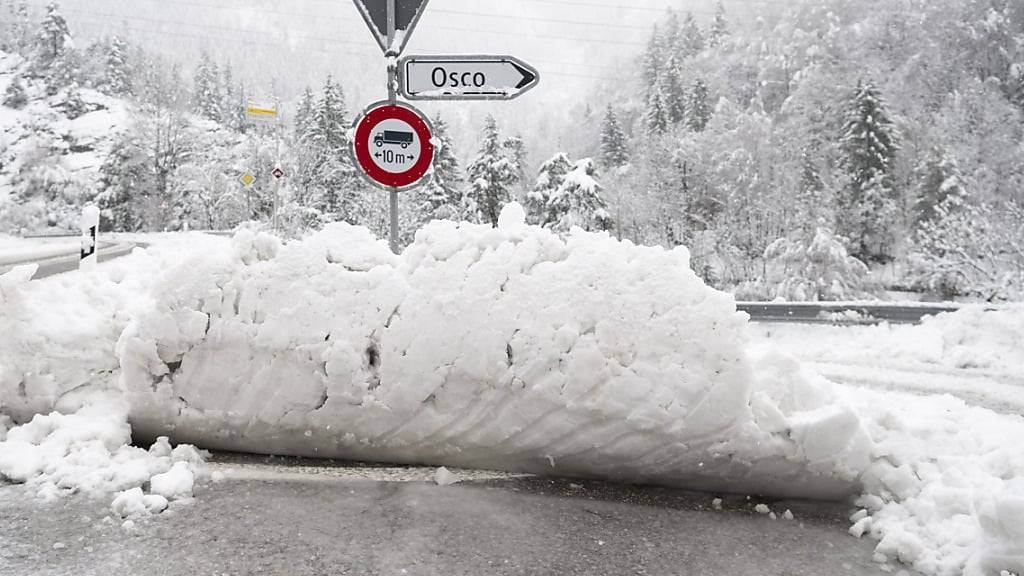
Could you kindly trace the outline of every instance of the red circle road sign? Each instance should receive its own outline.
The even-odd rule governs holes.
[[[353,143],[355,159],[367,178],[374,184],[387,189],[406,189],[414,187],[426,177],[432,165],[435,150],[432,141],[432,129],[426,117],[416,109],[403,103],[379,102],[368,107],[356,122]]]

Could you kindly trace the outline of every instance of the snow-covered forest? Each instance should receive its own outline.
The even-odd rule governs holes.
[[[448,136],[444,116],[433,118],[442,147],[430,185],[402,196],[402,235],[407,243],[422,224],[437,218],[496,224],[502,206],[515,199],[526,205],[529,221],[567,234],[574,225],[646,244],[690,247],[694,269],[707,283],[750,299],[828,300],[882,297],[891,290],[920,291],[925,298],[1020,299],[1024,288],[1024,5],[1004,0],[882,2],[878,0],[799,0],[775,12],[750,13],[750,5],[723,1],[710,19],[669,11],[651,32],[647,48],[629,57],[635,71],[614,87],[595,90],[581,117],[569,117],[559,129],[576,135],[572,150],[545,149],[489,116],[472,141]],[[256,85],[210,54],[187,67],[120,37],[78,36],[54,3],[45,9],[14,0],[2,0],[0,34],[0,226],[4,233],[73,228],[83,204],[94,202],[103,209],[104,229],[114,231],[229,229],[248,221],[270,222],[275,208],[271,171],[279,163],[285,171],[278,215],[283,230],[295,236],[337,220],[362,225],[386,236],[387,208],[382,196],[359,178],[349,156],[349,127],[359,103],[346,100],[346,79],[328,76],[299,95]],[[291,109],[284,127],[249,125],[242,113],[245,103],[268,96]],[[247,170],[257,178],[252,188],[237,181]]]

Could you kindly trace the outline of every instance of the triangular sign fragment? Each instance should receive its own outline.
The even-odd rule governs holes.
[[[353,0],[384,53],[389,53],[388,40],[388,2],[393,1],[395,5],[395,27],[396,33],[394,45],[390,47],[392,52],[398,55],[403,51],[423,12],[426,5],[429,0]]]

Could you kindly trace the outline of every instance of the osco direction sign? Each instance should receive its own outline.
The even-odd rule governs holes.
[[[511,56],[467,55],[435,55],[431,56],[411,56],[401,59],[399,66],[401,93],[409,100],[510,100],[520,96],[536,86],[539,82],[540,74],[536,69],[519,59]]]
[[[402,190],[414,187],[426,178],[432,165],[435,151],[432,141],[432,128],[426,116],[416,109],[403,103],[379,102],[368,107],[356,121],[353,148],[355,159],[367,179],[376,186],[391,190]]]

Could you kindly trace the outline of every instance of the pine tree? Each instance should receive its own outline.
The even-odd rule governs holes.
[[[15,76],[8,86],[4,96],[3,105],[13,109],[22,109],[27,105],[28,99],[25,86],[20,76]]]
[[[85,114],[88,110],[88,106],[83,99],[78,84],[74,82],[67,88],[64,99],[59,106],[65,114],[67,118],[73,120]]]
[[[559,190],[564,182],[566,176],[573,168],[573,164],[565,153],[558,153],[542,165],[539,170],[539,174],[532,191],[527,193],[525,206],[528,223],[541,226],[547,226],[557,221],[556,215],[552,213],[549,201],[553,194]]]
[[[686,121],[688,127],[695,132],[702,132],[710,121],[712,115],[707,86],[701,79],[697,79],[694,84],[689,94],[688,103],[686,110],[687,114]]]
[[[242,88],[235,83],[232,66],[229,62],[224,65],[221,71],[220,83],[221,87],[220,92],[221,99],[219,104],[220,116],[224,125],[233,130],[241,132],[245,126],[246,120],[244,109],[246,105],[241,94]]]
[[[589,231],[607,231],[612,229],[613,223],[607,209],[607,204],[600,194],[602,188],[597,180],[598,176],[594,162],[589,158],[578,161],[564,177],[561,184],[548,200],[549,220],[548,227],[559,233],[568,233],[574,226]]]
[[[618,118],[610,104],[609,105],[603,122],[601,134],[601,142],[602,164],[608,168],[618,168],[626,165],[629,161],[626,138],[621,128]]]
[[[801,152],[800,164],[801,170],[795,202],[797,209],[797,216],[800,226],[808,233],[812,233],[817,228],[829,221],[827,201],[825,197],[826,188],[821,176],[818,162],[812,154],[813,147],[805,147]]]
[[[680,43],[678,50],[680,55],[684,58],[689,58],[695,56],[704,50],[705,46],[705,42],[703,34],[692,13],[688,12],[684,21],[681,32]]]
[[[465,218],[460,205],[461,199],[460,190],[462,182],[458,161],[453,147],[448,125],[438,114],[433,121],[433,138],[436,143],[433,166],[434,172],[430,182],[425,186],[418,187],[412,194],[411,207],[414,217],[411,222],[416,229],[432,221],[441,219],[460,220]]]
[[[111,151],[100,170],[100,191],[96,198],[102,216],[101,229],[120,232],[134,232],[142,229],[144,222],[142,211],[139,205],[142,191],[149,189],[150,179],[147,156],[142,146],[134,136],[125,135],[116,141]]]
[[[674,55],[669,57],[663,77],[663,85],[660,92],[663,100],[667,120],[672,125],[677,125],[686,118],[686,103],[687,95],[682,86],[679,74],[676,57]]]
[[[69,43],[61,49],[57,57],[52,61],[45,74],[46,88],[47,94],[51,96],[58,94],[60,91],[77,83],[81,61],[77,52]]]
[[[894,229],[898,220],[895,187],[892,174],[895,158],[899,148],[895,126],[889,116],[878,89],[870,82],[861,81],[848,103],[841,141],[844,156],[843,161],[850,182],[843,198],[841,223],[844,227],[843,232],[853,244],[852,254],[862,260],[884,261],[890,257],[895,240]]]
[[[360,224],[367,212],[361,188],[357,184],[355,171],[350,158],[349,149],[347,112],[344,91],[330,76],[326,79],[320,98],[316,103],[311,116],[304,121],[307,131],[301,136],[302,153],[305,157],[300,178],[305,190],[304,199],[308,206],[320,212],[325,222],[343,221],[353,224]]]
[[[301,141],[310,130],[310,124],[314,113],[315,99],[311,88],[307,86],[302,96],[297,110],[295,114],[294,126],[295,142]]]
[[[940,205],[946,204],[944,213],[947,215],[965,202],[967,197],[965,180],[955,160],[941,147],[933,147],[918,170],[919,184],[915,193],[915,217],[917,226],[936,219]]]
[[[496,227],[502,207],[512,200],[511,188],[518,179],[521,168],[508,154],[508,150],[502,146],[500,135],[496,120],[490,115],[486,118],[480,150],[467,169],[469,185],[466,195],[469,210],[475,214],[474,220],[480,223],[489,223]]]
[[[104,84],[107,93],[117,96],[126,96],[132,94],[132,78],[128,58],[128,47],[125,41],[115,35],[110,42],[107,54]]]
[[[713,48],[720,46],[729,33],[728,24],[725,13],[725,8],[722,0],[717,0],[712,23],[708,36],[708,45]]]
[[[682,45],[682,31],[678,16],[672,8],[669,8],[665,19],[664,30],[662,36],[661,45],[663,49],[661,56],[661,61],[664,62],[680,53]]]
[[[1007,82],[1008,88],[1008,96],[1011,102],[1014,103],[1024,114],[1024,63],[1019,63],[1011,66]]]
[[[52,2],[47,5],[47,12],[42,21],[37,37],[37,46],[35,62],[37,70],[43,71],[61,55],[71,39],[71,34],[66,21],[60,12],[58,3]]]
[[[217,67],[212,61],[208,53],[204,51],[201,55],[199,64],[195,72],[193,100],[195,112],[205,118],[217,122],[221,121],[221,100]]]
[[[645,115],[645,122],[648,134],[652,136],[658,136],[663,134],[667,131],[669,124],[668,115],[664,101],[660,90],[655,90],[648,99],[647,107]]]
[[[649,39],[648,44],[642,59],[642,73],[644,84],[644,93],[649,99],[653,93],[657,92],[660,88],[660,79],[664,61],[666,50],[663,44],[657,25],[655,25]]]

